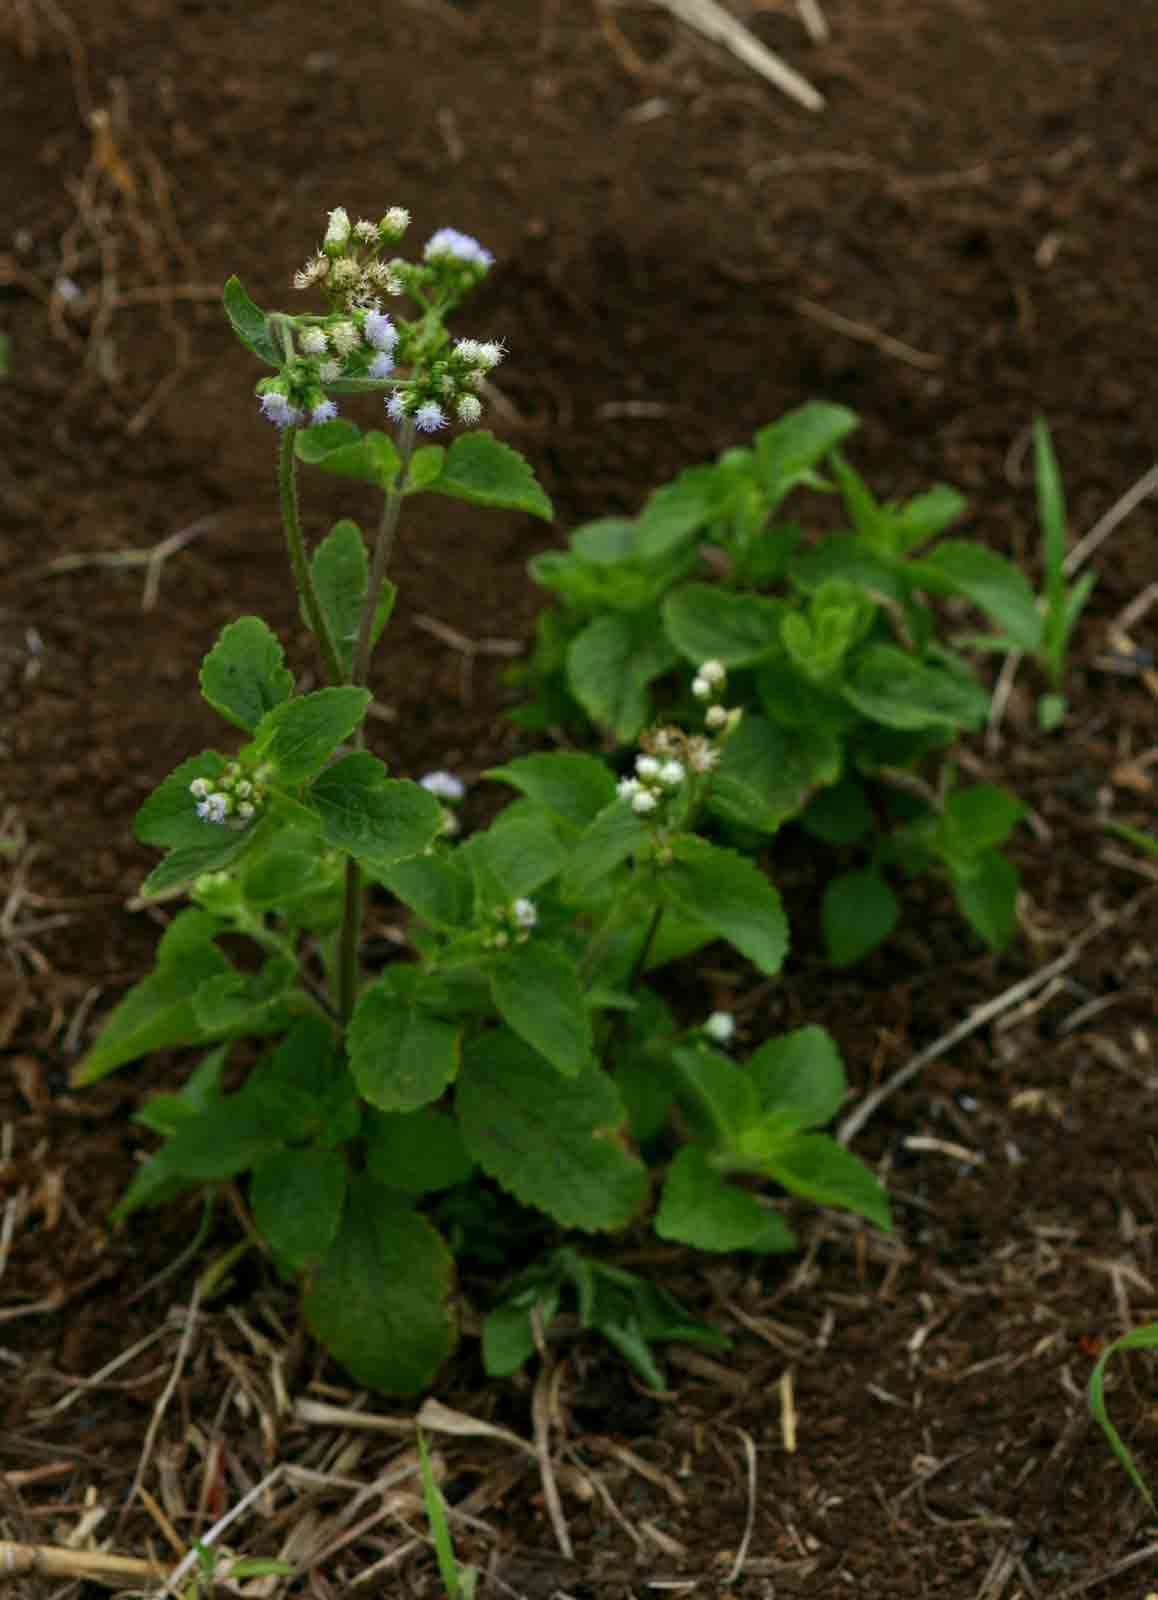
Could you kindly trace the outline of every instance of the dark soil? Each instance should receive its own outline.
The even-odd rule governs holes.
[[[812,44],[792,0],[730,7],[827,97],[812,116],[659,8],[569,0],[397,0],[389,6],[183,0],[0,1],[0,146],[6,154],[0,321],[12,344],[0,422],[1,861],[0,1046],[11,1070],[1,1085],[0,1533],[29,1545],[78,1543],[169,1563],[280,1462],[286,1470],[225,1536],[237,1551],[295,1558],[307,1573],[290,1592],[326,1597],[433,1590],[433,1562],[402,1524],[423,1527],[407,1434],[306,1421],[301,1400],[354,1405],[340,1372],[294,1335],[293,1300],[252,1274],[205,1303],[179,1353],[196,1266],[153,1280],[190,1242],[199,1212],[176,1206],[111,1233],[103,1218],[150,1141],[130,1112],[184,1064],[163,1061],[74,1094],[66,1073],[101,1016],[147,967],[163,914],[127,905],[151,860],[130,838],[133,809],[169,768],[220,735],[195,693],[196,667],[224,621],[256,611],[278,628],[303,672],[312,661],[286,585],[272,491],[273,433],[255,417],[252,365],[219,314],[220,283],[236,271],[258,303],[277,305],[333,205],[368,214],[409,206],[417,241],[447,223],[479,235],[500,259],[461,331],[509,341],[493,426],[528,455],[567,526],[639,504],[650,488],[812,397],[843,402],[864,415],[854,459],[882,496],[901,496],[944,479],[971,496],[973,535],[1033,566],[1037,552],[1026,428],[1044,411],[1064,468],[1075,535],[1087,531],[1153,464],[1158,260],[1158,11],[1108,0],[821,2],[832,36]],[[1048,740],[1033,728],[1033,673],[1024,667],[997,741],[978,741],[967,757],[1034,807],[1018,841],[1024,934],[1000,961],[980,954],[938,890],[914,890],[902,934],[861,969],[834,977],[807,935],[821,866],[787,835],[772,864],[796,914],[797,949],[781,983],[754,989],[709,966],[686,980],[739,1012],[747,1044],[786,1024],[823,1020],[839,1037],[859,1096],[1010,985],[1057,957],[1100,914],[1108,920],[1056,982],[963,1040],[885,1101],[855,1143],[888,1176],[899,1230],[885,1243],[836,1218],[801,1218],[810,1246],[801,1261],[704,1260],[658,1251],[647,1270],[736,1338],[725,1362],[673,1357],[669,1392],[647,1397],[604,1349],[576,1340],[538,1387],[484,1384],[471,1340],[436,1392],[443,1403],[551,1444],[574,1556],[562,1555],[537,1466],[508,1442],[444,1436],[439,1446],[465,1555],[488,1569],[487,1593],[616,1597],[652,1592],[1012,1600],[1091,1593],[1134,1600],[1158,1588],[1158,1544],[1096,1428],[1081,1428],[1090,1366],[1105,1341],[1156,1314],[1155,872],[1097,825],[1153,821],[1156,679],[1143,654],[1155,644],[1154,510],[1142,503],[1093,557],[1102,577],[1075,646],[1070,723]],[[507,720],[504,672],[541,604],[524,563],[553,536],[540,523],[441,503],[415,512],[395,566],[402,602],[380,668],[375,746],[399,774],[447,765],[470,779],[523,742]],[[1113,1411],[1144,1468],[1156,1459],[1154,1378],[1138,1356],[1113,1389]],[[144,567],[93,561],[180,535],[148,606]],[[306,508],[311,534],[370,503],[325,481]],[[96,1595],[97,1585],[26,1576],[22,1593]],[[224,1251],[238,1234],[226,1215],[206,1249]]]

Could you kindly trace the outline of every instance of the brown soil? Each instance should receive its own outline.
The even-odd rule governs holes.
[[[306,1574],[286,1592],[328,1597],[436,1589],[414,1483],[404,1407],[392,1432],[304,1420],[300,1401],[354,1405],[341,1373],[293,1334],[293,1299],[250,1270],[201,1309],[182,1343],[195,1266],[155,1279],[189,1244],[199,1213],[179,1206],[110,1234],[103,1217],[150,1141],[129,1114],[182,1064],[163,1061],[75,1095],[66,1072],[98,1019],[147,965],[161,915],[125,906],[150,860],[130,839],[130,814],[162,774],[218,734],[194,691],[196,667],[222,623],[246,611],[265,615],[306,667],[310,658],[287,591],[271,493],[272,436],[254,416],[253,370],[214,303],[228,273],[273,305],[330,207],[410,206],[418,240],[447,222],[480,235],[500,260],[462,330],[509,340],[497,430],[529,455],[566,526],[639,503],[650,487],[814,396],[863,413],[855,459],[880,492],[898,496],[943,478],[972,496],[974,535],[1033,564],[1035,537],[1025,432],[1036,409],[1053,425],[1076,532],[1084,532],[1150,467],[1158,424],[1152,379],[1158,242],[1158,11],[1113,1],[820,0],[832,35],[811,44],[792,0],[731,5],[828,98],[812,116],[657,7],[537,0],[401,0],[389,6],[186,0],[0,0],[6,202],[0,253],[0,327],[12,341],[0,426],[3,962],[0,966],[2,1371],[0,1534],[58,1548],[101,1506],[82,1543],[168,1563],[280,1462],[286,1469],[224,1537],[247,1555],[292,1550]],[[536,1462],[507,1442],[436,1435],[465,1556],[487,1567],[486,1593],[615,1597],[664,1592],[1025,1600],[1091,1593],[1134,1600],[1158,1588],[1158,1544],[1097,1430],[1082,1427],[1089,1367],[1103,1342],[1155,1314],[1155,873],[1097,828],[1107,814],[1142,827],[1153,815],[1156,678],[1112,630],[1154,579],[1153,508],[1143,503],[1094,557],[1103,575],[1075,648],[1070,725],[1052,740],[1035,733],[1027,668],[997,740],[968,757],[1032,803],[1016,852],[1025,878],[1024,935],[1001,961],[981,956],[937,890],[913,891],[903,934],[861,970],[833,978],[807,938],[818,863],[786,839],[774,866],[796,912],[797,953],[780,984],[745,990],[732,969],[687,978],[740,1012],[748,1042],[790,1022],[825,1021],[839,1036],[859,1095],[1106,917],[1058,980],[963,1040],[885,1100],[855,1144],[888,1174],[899,1231],[885,1244],[834,1218],[812,1219],[806,1256],[770,1264],[656,1251],[647,1270],[736,1337],[724,1364],[673,1357],[670,1392],[648,1398],[602,1348],[575,1341],[538,1386],[484,1384],[471,1341],[436,1391],[443,1402],[551,1445],[562,1501],[556,1521]],[[380,674],[378,748],[402,774],[447,765],[471,777],[519,744],[505,717],[505,642],[525,642],[539,599],[523,567],[550,536],[540,523],[439,504],[414,515],[396,566],[403,603]],[[1140,1356],[1114,1388],[1113,1409],[1141,1462],[1155,1464],[1154,1379]],[[73,559],[148,549],[183,533],[148,606],[144,568]],[[320,484],[309,509],[311,532],[368,502]],[[97,1595],[96,1584],[25,1576],[21,1594]],[[1157,610],[1138,606],[1132,643],[1152,649]],[[206,1248],[222,1252],[238,1235],[226,1215]]]

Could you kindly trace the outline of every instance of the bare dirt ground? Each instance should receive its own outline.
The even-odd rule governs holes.
[[[942,478],[970,494],[973,535],[1033,566],[1036,549],[1026,430],[1038,409],[1051,420],[1077,535],[1092,529],[1151,468],[1158,431],[1158,11],[1113,1],[819,0],[828,37],[809,37],[807,5],[730,0],[731,10],[826,97],[809,113],[659,7],[580,0],[401,0],[356,9],[325,0],[0,0],[0,141],[4,172],[0,305],[12,373],[0,389],[0,1054],[0,1536],[25,1545],[107,1551],[142,1564],[102,1578],[18,1575],[16,1593],[81,1597],[140,1588],[239,1506],[223,1542],[246,1554],[288,1555],[302,1576],[277,1592],[322,1597],[435,1592],[414,1470],[413,1409],[362,1397],[297,1334],[292,1297],[251,1267],[194,1305],[196,1207],[172,1207],[111,1233],[104,1218],[150,1140],[130,1113],[186,1064],[166,1059],[77,1095],[67,1071],[102,1014],[146,968],[162,915],[128,905],[150,860],[130,839],[131,812],[162,774],[212,737],[195,670],[222,623],[262,613],[306,662],[274,519],[271,433],[255,416],[252,368],[216,303],[232,271],[260,304],[277,305],[330,208],[410,207],[418,240],[447,223],[479,235],[500,260],[461,331],[509,341],[496,429],[529,456],[567,526],[639,504],[650,488],[812,397],[848,403],[865,417],[854,459],[880,493],[898,497]],[[487,1594],[610,1600],[655,1593],[961,1600],[1139,1599],[1158,1588],[1157,1534],[1085,1414],[1084,1384],[1103,1343],[1158,1312],[1155,1061],[1157,891],[1153,867],[1106,839],[1102,819],[1152,826],[1155,789],[1155,508],[1144,500],[1107,533],[1092,561],[1103,574],[1075,646],[1070,723],[1049,739],[1034,729],[1030,676],[1015,686],[999,736],[968,751],[972,769],[1010,784],[1034,809],[1016,848],[1025,883],[1022,938],[1000,961],[980,954],[938,890],[912,891],[902,934],[852,975],[826,971],[808,937],[820,868],[797,835],[779,841],[773,867],[793,910],[797,954],[774,987],[710,968],[686,973],[687,999],[732,1005],[748,1042],[803,1020],[832,1027],[861,1097],[1010,986],[1059,964],[886,1098],[855,1143],[887,1176],[899,1221],[891,1241],[814,1216],[802,1259],[704,1259],[652,1249],[646,1269],[736,1340],[726,1361],[671,1354],[669,1390],[645,1394],[606,1350],[577,1339],[527,1381],[487,1385],[470,1339],[435,1391],[439,1402],[509,1431],[500,1438],[431,1431],[464,1555],[485,1568]],[[402,774],[448,765],[470,778],[519,746],[503,675],[541,603],[524,564],[552,536],[540,523],[439,505],[415,516],[395,567],[402,599],[378,683],[380,753]],[[1111,1407],[1143,1465],[1155,1465],[1156,1390],[1141,1356],[1122,1366]],[[308,510],[312,532],[366,504],[325,484]],[[204,1250],[228,1250],[240,1224],[224,1207]],[[465,1274],[467,1321],[488,1285]]]

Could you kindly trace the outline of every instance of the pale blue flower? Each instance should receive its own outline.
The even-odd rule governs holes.
[[[473,237],[453,228],[443,228],[434,234],[424,247],[424,259],[431,260],[446,257],[486,267],[493,265],[494,256]]]
[[[382,351],[373,358],[367,371],[367,375],[372,379],[378,380],[387,378],[393,372],[395,363],[392,356],[389,352]]]
[[[375,309],[367,313],[364,324],[364,334],[367,342],[376,350],[384,352],[391,352],[398,342],[399,334],[390,317],[385,313]]]
[[[317,426],[333,420],[338,416],[338,407],[333,401],[327,399],[314,406],[310,415],[311,425]]]
[[[404,421],[407,415],[404,402],[404,392],[397,388],[386,402],[386,411],[391,420],[397,423]]]
[[[303,418],[299,410],[291,405],[285,395],[275,390],[269,390],[260,397],[260,407],[265,417],[279,428],[295,425]]]
[[[441,407],[435,401],[427,401],[416,410],[414,417],[415,427],[422,432],[434,432],[447,424],[447,418]]]

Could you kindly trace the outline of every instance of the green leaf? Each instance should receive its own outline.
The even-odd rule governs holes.
[[[955,858],[973,855],[1004,843],[1017,823],[1026,814],[1026,806],[1011,792],[997,785],[983,783],[950,792],[947,798],[941,827],[948,854]]]
[[[347,518],[336,523],[314,552],[310,562],[311,577],[320,608],[337,651],[340,664],[347,676],[351,671],[368,581],[368,560],[363,538],[357,524]],[[396,587],[384,578],[370,641],[376,642],[391,614],[396,596]]]
[[[183,1179],[204,1182],[221,1182],[241,1174],[283,1145],[282,1133],[273,1114],[254,1097],[243,1092],[215,1102],[199,1115],[183,1122],[170,1137],[164,1149],[165,1164]]]
[[[288,1025],[295,1011],[291,998],[297,976],[297,964],[289,957],[270,957],[258,974],[249,974],[234,970],[208,978],[198,986],[194,995],[194,1014],[202,1036],[208,1038],[245,1033],[261,1034],[279,1030]]]
[[[672,645],[694,666],[715,658],[728,667],[746,666],[765,659],[780,648],[780,628],[787,610],[781,602],[746,593],[736,594],[712,584],[688,583],[669,593],[662,606],[663,624]]]
[[[835,967],[846,967],[854,965],[878,947],[893,932],[899,917],[899,905],[886,880],[875,870],[869,868],[847,872],[829,880],[824,891],[821,910],[823,932],[828,959]]]
[[[767,1170],[783,1187],[823,1205],[841,1207],[865,1217],[883,1231],[891,1231],[892,1223],[886,1192],[873,1173],[862,1162],[825,1134],[800,1134],[778,1148]]]
[[[248,1101],[264,1110],[284,1142],[306,1141],[331,1149],[356,1137],[361,1122],[355,1087],[343,1058],[339,1055],[332,1029],[318,1014],[310,1012],[297,1019],[276,1048],[256,1066],[242,1092]]]
[[[261,618],[247,615],[223,628],[216,644],[203,661],[199,679],[202,696],[224,719],[252,734],[266,713],[289,699],[293,691],[293,676],[284,665],[284,651],[279,641]]]
[[[190,907],[177,915],[158,947],[156,968],[124,996],[103,1024],[97,1040],[73,1070],[70,1081],[77,1087],[94,1083],[124,1063],[164,1048],[201,1042],[203,1036],[196,1019],[193,1001],[197,986],[205,980],[230,971],[229,963],[213,941],[224,925],[217,918]]]
[[[456,1107],[467,1149],[487,1173],[523,1203],[545,1212],[564,1226],[593,1231],[624,1228],[645,1205],[648,1187],[646,1167],[622,1147],[625,1110],[610,1078],[594,1067],[568,1079],[548,1071],[542,1057],[514,1034],[500,1029],[469,1041],[456,1091]]]
[[[759,668],[756,677],[756,687],[761,707],[770,720],[782,726],[843,734],[856,719],[855,714],[835,690],[809,682],[789,661],[767,662]]]
[[[226,764],[219,754],[209,751],[188,759],[164,779],[140,806],[134,820],[135,837],[142,843],[167,848],[204,846],[208,839],[225,832],[197,816],[195,801],[189,787],[194,779],[205,778],[213,782],[221,776]]]
[[[390,1395],[413,1395],[426,1388],[455,1346],[456,1334],[450,1300],[453,1284],[453,1260],[438,1232],[399,1198],[365,1176],[353,1178],[338,1236],[314,1275],[303,1301],[304,1316],[314,1333],[358,1383]]]
[[[340,758],[320,773],[308,795],[319,816],[327,843],[350,854],[375,872],[393,863],[420,854],[434,842],[442,829],[442,813],[436,798],[418,784],[406,780],[388,780],[383,762],[360,750]]]
[[[719,475],[715,467],[694,467],[680,474],[677,479],[655,491],[645,505],[635,526],[634,547],[638,555],[649,560],[664,557],[691,543],[694,535],[712,520],[719,503]]]
[[[772,1113],[797,1129],[818,1126],[828,1122],[836,1113],[844,1098],[847,1086],[843,1065],[835,1042],[825,1029],[810,1024],[766,1043],[747,1062],[747,1071],[756,1089],[763,1113]]]
[[[726,1182],[709,1162],[703,1150],[692,1144],[679,1152],[668,1171],[653,1228],[660,1238],[711,1251],[749,1250],[764,1253],[792,1250],[797,1240],[778,1213],[762,1204],[754,1194]]]
[[[1033,430],[1036,490],[1045,576],[1046,623],[1048,643],[1054,643],[1064,606],[1066,585],[1064,567],[1068,541],[1066,507],[1061,475],[1046,420],[1040,416],[1034,419]]]
[[[617,739],[626,742],[634,739],[649,719],[648,685],[677,663],[676,653],[659,631],[654,617],[650,612],[642,614],[609,614],[594,619],[570,642],[566,652],[566,671],[571,692],[593,722],[610,730]]]
[[[437,927],[462,928],[471,921],[473,906],[473,885],[469,874],[450,856],[440,853],[419,855],[387,866],[377,866],[373,872],[374,878],[427,922]]]
[[[509,784],[557,818],[579,828],[586,828],[600,812],[616,798],[615,776],[603,762],[590,755],[560,752],[540,754],[519,758],[484,773],[484,777]]]
[[[468,1180],[475,1165],[466,1150],[458,1124],[454,1117],[428,1104],[410,1112],[367,1111],[364,1128],[366,1169],[370,1176],[388,1188],[417,1196],[453,1187]]]
[[[382,1111],[410,1111],[438,1099],[457,1074],[459,1063],[459,1032],[455,1025],[399,1002],[380,984],[364,989],[350,1022],[347,1037],[351,1073],[363,1097]]]
[[[952,487],[937,483],[929,490],[912,498],[893,514],[892,545],[894,553],[903,554],[935,537],[965,514],[968,504],[964,497]]]
[[[253,908],[264,910],[287,906],[294,900],[314,892],[325,883],[325,878],[316,852],[277,839],[268,850],[258,853],[256,859],[246,865],[241,881],[244,900]]]
[[[289,787],[304,782],[320,771],[334,751],[360,723],[371,698],[369,691],[351,686],[325,688],[293,699],[266,714],[255,733],[260,756],[274,764],[278,781]]]
[[[842,754],[838,737],[822,729],[778,727],[757,716],[745,716],[725,743],[719,766],[711,779],[708,804],[712,813],[736,824],[773,834],[785,820],[799,815],[814,790],[830,784],[839,776]]]
[[[773,977],[780,969],[787,949],[788,933],[785,915],[776,889],[750,861],[735,852],[716,847],[689,835],[672,841],[674,860],[660,879],[665,895],[687,916],[706,925],[746,956],[761,972]]]
[[[1021,879],[1016,866],[997,849],[983,851],[967,867],[956,865],[950,868],[950,881],[956,903],[970,925],[991,951],[999,952],[1006,947],[1017,930],[1017,897]]]
[[[904,605],[909,596],[909,587],[898,568],[867,545],[862,538],[851,534],[833,534],[800,555],[791,563],[792,582],[809,594],[836,580],[854,585],[870,597],[879,596],[897,605]]]
[[[324,1256],[338,1234],[347,1188],[347,1168],[343,1156],[335,1151],[307,1149],[275,1151],[258,1162],[248,1191],[257,1229],[275,1253],[293,1268],[301,1270]]]
[[[853,778],[846,776],[837,783],[823,789],[812,797],[798,820],[805,831],[825,843],[837,846],[849,845],[862,839],[873,830],[874,816],[863,786]]]
[[[247,851],[254,838],[256,830],[253,826],[240,833],[208,823],[201,823],[205,843],[173,849],[148,875],[141,887],[141,898],[159,897],[172,889],[185,886],[202,874],[227,869]]]
[[[813,468],[844,438],[859,426],[859,420],[853,412],[842,406],[819,402],[813,402],[797,408],[756,434],[755,442],[760,474],[769,498],[770,513],[792,488],[809,477]]]
[[[354,424],[340,419],[298,432],[295,441],[295,452],[299,460],[335,475],[370,483],[387,492],[394,486],[402,464],[393,443],[386,434],[372,429],[363,435]]]
[[[521,511],[549,522],[555,517],[551,502],[537,481],[529,464],[519,452],[502,443],[485,429],[458,435],[448,449],[439,477],[429,486],[433,491],[479,505]]]
[[[916,661],[912,656],[894,646],[876,642],[859,652],[842,693],[851,704],[866,717],[893,728],[908,730],[963,727],[973,729],[981,726],[988,712],[988,697],[982,688],[943,669]]]
[[[560,890],[566,900],[582,899],[587,892],[631,855],[649,842],[650,835],[646,826],[625,800],[618,799],[598,814],[572,851],[560,881]]]
[[[675,1050],[670,1057],[677,1074],[677,1091],[682,1102],[690,1108],[696,1137],[706,1143],[728,1145],[759,1117],[758,1094],[747,1073],[729,1058],[701,1044],[694,1047],[685,1046]]]
[[[419,493],[429,489],[435,484],[442,471],[446,455],[445,447],[435,445],[428,445],[415,450],[411,458],[404,491],[407,494]]]
[[[502,812],[490,828],[471,837],[459,852],[472,868],[480,896],[486,905],[505,904],[529,895],[560,872],[566,863],[567,854],[549,820],[539,815],[511,815]]]
[[[281,368],[283,358],[271,334],[266,316],[249,298],[236,276],[231,276],[226,282],[223,292],[223,305],[234,332],[240,341],[260,360],[271,366]]]
[[[1158,1325],[1146,1325],[1132,1330],[1111,1343],[1101,1354],[1091,1374],[1088,1387],[1088,1399],[1091,1412],[1102,1428],[1113,1452],[1135,1488],[1153,1511],[1154,1500],[1129,1451],[1109,1417],[1104,1398],[1104,1372],[1109,1359],[1116,1354],[1138,1349],[1153,1349],[1158,1346]]]
[[[491,991],[496,1008],[508,1026],[564,1075],[573,1077],[592,1061],[593,1042],[590,1016],[575,964],[561,949],[533,940],[498,954],[490,966]]]
[[[997,553],[978,543],[970,541],[945,541],[921,561],[910,566],[909,572],[914,583],[937,594],[958,594],[966,597],[988,616],[1025,653],[1035,653],[1041,641],[1042,622],[1033,590],[1023,573]]]

